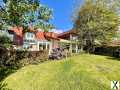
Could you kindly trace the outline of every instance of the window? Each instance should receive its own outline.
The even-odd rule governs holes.
[[[31,32],[31,38],[33,38],[33,34]]]
[[[30,33],[27,33],[27,37],[30,37],[29,34]]]
[[[29,38],[33,38],[34,34],[32,33],[26,33],[26,37]]]
[[[71,39],[76,40],[79,38],[76,36],[75,36]]]

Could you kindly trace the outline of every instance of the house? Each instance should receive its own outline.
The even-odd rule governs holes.
[[[10,30],[7,30],[11,33],[12,37],[13,45],[16,45],[17,47],[21,47],[27,50],[32,51],[48,50],[50,55],[50,52],[51,54],[52,49],[62,47],[67,48],[70,50],[68,51],[75,52],[77,53],[79,48],[78,45],[78,40],[77,42],[78,36],[75,31],[76,30],[72,30],[58,34],[57,34],[53,32],[43,32],[43,31],[39,29],[37,30],[31,29],[27,32],[25,32],[24,34],[23,29],[22,27],[15,27],[11,28]]]
[[[37,50],[35,51],[44,50],[49,50],[49,54],[50,52],[53,48],[57,48],[62,47],[70,49],[68,50],[70,51],[74,53],[75,53],[79,52],[78,37],[78,36],[73,28],[72,30],[71,30],[69,30],[69,31],[58,34],[57,34],[53,32],[43,32],[42,30],[38,31],[40,30],[32,31],[30,31],[26,33],[25,32],[24,39],[24,43],[23,47],[26,47],[28,49],[29,47],[29,50]]]
[[[58,38],[61,38],[61,43],[63,47],[68,47],[69,51],[73,53],[78,53],[79,51],[79,46],[78,39],[78,35],[75,29],[73,29],[62,33],[58,35]]]
[[[58,48],[59,46],[58,42],[61,40],[58,38],[56,33],[52,32],[44,32],[41,30],[35,30],[31,29],[27,32],[25,32],[24,34],[23,29],[22,27],[14,27],[9,30],[10,31],[11,31],[13,36],[13,40],[12,40],[14,45],[16,45],[18,47],[22,47],[27,50],[32,51],[47,50],[49,51],[49,53],[50,55],[50,52],[53,48]]]
[[[59,38],[57,38],[57,35],[55,33],[51,32],[46,32],[35,30],[37,31],[30,31],[25,33],[24,35],[24,39],[23,42],[24,40],[23,47],[24,48],[25,48],[32,51],[47,50],[49,51],[50,54],[51,49],[56,48],[58,48],[59,47],[58,42],[59,42]]]

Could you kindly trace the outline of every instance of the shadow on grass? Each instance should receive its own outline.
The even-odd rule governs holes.
[[[115,56],[111,55],[103,54],[94,54],[97,55],[106,56],[107,59],[116,60],[116,61],[120,61],[120,57]]]
[[[116,60],[116,61],[120,61],[120,58],[114,57],[107,57],[107,59]]]

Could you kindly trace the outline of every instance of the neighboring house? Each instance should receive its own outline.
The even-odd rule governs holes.
[[[59,34],[58,37],[61,38],[68,40],[77,40],[78,34],[77,36],[76,30],[72,29],[72,30],[67,31]]]
[[[72,29],[73,30],[70,30],[66,32],[64,32],[58,35],[58,38],[61,38],[61,42],[63,42],[61,43],[65,48],[67,46],[70,51],[70,52],[74,52],[78,53],[79,52],[79,48],[78,45],[79,47],[78,43],[79,45],[78,40],[78,33],[77,35],[76,30]],[[64,42],[64,44],[62,43]]]

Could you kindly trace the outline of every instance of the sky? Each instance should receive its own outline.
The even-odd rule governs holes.
[[[82,5],[84,1],[85,0],[40,0],[41,4],[47,5],[49,8],[53,9],[53,19],[49,22],[51,23],[55,26],[58,32],[61,32],[66,31],[72,29],[73,25],[72,20],[72,16],[74,11],[74,7],[78,4],[78,2],[76,3],[75,1],[79,1],[79,6],[80,5]],[[0,0],[0,4],[2,4],[2,0]]]
[[[73,11],[75,6],[75,0],[41,0],[41,3],[47,5],[48,7],[53,9],[53,17],[54,17],[51,21],[52,24],[58,29],[62,31],[66,31],[72,29],[73,25],[72,20]],[[85,0],[79,0],[80,5],[82,5],[84,1]]]

